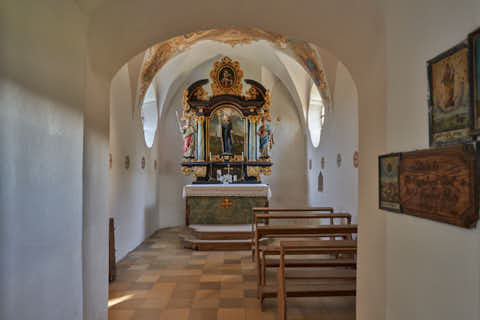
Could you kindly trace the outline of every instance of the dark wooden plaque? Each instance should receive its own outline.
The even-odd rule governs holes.
[[[453,147],[425,150],[403,153],[400,168],[400,200],[404,213],[424,218],[468,228],[473,227],[478,218],[478,212],[475,177],[476,173],[475,151],[469,145],[462,145]]]

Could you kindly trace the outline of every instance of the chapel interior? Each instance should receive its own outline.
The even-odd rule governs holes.
[[[480,133],[480,8],[479,0],[253,1],[224,1],[82,0],[66,1],[0,0],[0,320],[145,320],[152,319],[201,320],[271,319],[394,320],[399,319],[480,320],[480,232],[477,226],[480,155],[477,137]]]

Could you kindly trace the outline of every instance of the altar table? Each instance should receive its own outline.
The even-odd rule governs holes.
[[[186,225],[195,224],[251,224],[252,207],[268,207],[268,202],[271,196],[270,186],[263,184],[209,184],[201,185],[197,184],[195,185],[185,185],[183,191],[183,196],[186,200]]]

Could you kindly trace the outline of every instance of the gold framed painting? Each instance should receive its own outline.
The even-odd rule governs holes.
[[[247,123],[245,118],[237,108],[229,104],[225,104],[213,111],[208,119],[207,130],[207,153],[213,157],[227,154],[232,156],[246,154],[246,127]]]
[[[438,146],[469,142],[473,141],[470,135],[471,121],[473,114],[469,69],[470,59],[468,46],[466,42],[463,42],[458,45],[432,59],[427,62],[429,89],[429,140],[430,146]]]

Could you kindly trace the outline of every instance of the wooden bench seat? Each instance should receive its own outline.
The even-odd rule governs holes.
[[[259,298],[261,293],[260,287],[266,283],[264,278],[265,274],[265,267],[261,261],[260,250],[260,239],[271,236],[286,235],[294,235],[297,237],[302,237],[305,235],[319,236],[317,235],[327,235],[331,236],[357,233],[357,225],[348,224],[346,225],[316,225],[312,226],[284,225],[271,225],[257,226],[255,231],[255,247],[257,267],[257,290]],[[314,242],[319,242],[323,244],[324,248],[321,254],[330,254],[334,255],[343,254],[351,254],[356,252],[348,248],[356,248],[356,240],[311,240]],[[262,257],[271,254],[279,254],[279,248],[273,245],[268,245],[262,252]],[[298,242],[295,241],[289,241],[294,245]],[[342,249],[338,246],[344,246],[347,248]],[[300,254],[309,254],[302,251]]]
[[[340,296],[356,296],[356,284],[355,280],[343,281],[339,283],[335,283],[335,281],[331,281],[323,283],[317,283],[301,284],[297,283],[293,280],[294,283],[288,283],[286,286],[286,298],[295,297],[317,297]],[[279,289],[275,283],[262,288],[261,299],[262,301],[267,298],[277,298]]]
[[[285,260],[285,266],[289,268],[293,268],[322,267],[356,267],[356,263],[355,259],[342,259],[338,258],[332,259],[326,259],[322,258],[314,259],[298,259],[292,258]],[[267,258],[264,263],[265,267],[272,268],[278,268],[280,263],[279,259],[271,258]]]
[[[291,297],[311,297],[334,296],[356,296],[356,269],[338,268],[320,269],[316,270],[311,268],[306,270],[300,269],[289,270],[286,261],[286,255],[301,255],[324,254],[329,252],[346,253],[356,254],[357,244],[356,240],[336,240],[330,241],[319,240],[315,241],[280,241],[280,248],[279,265],[277,275],[277,285],[262,286],[260,293],[261,303],[265,298],[277,296],[278,320],[286,320],[287,314],[287,303],[286,298]]]

